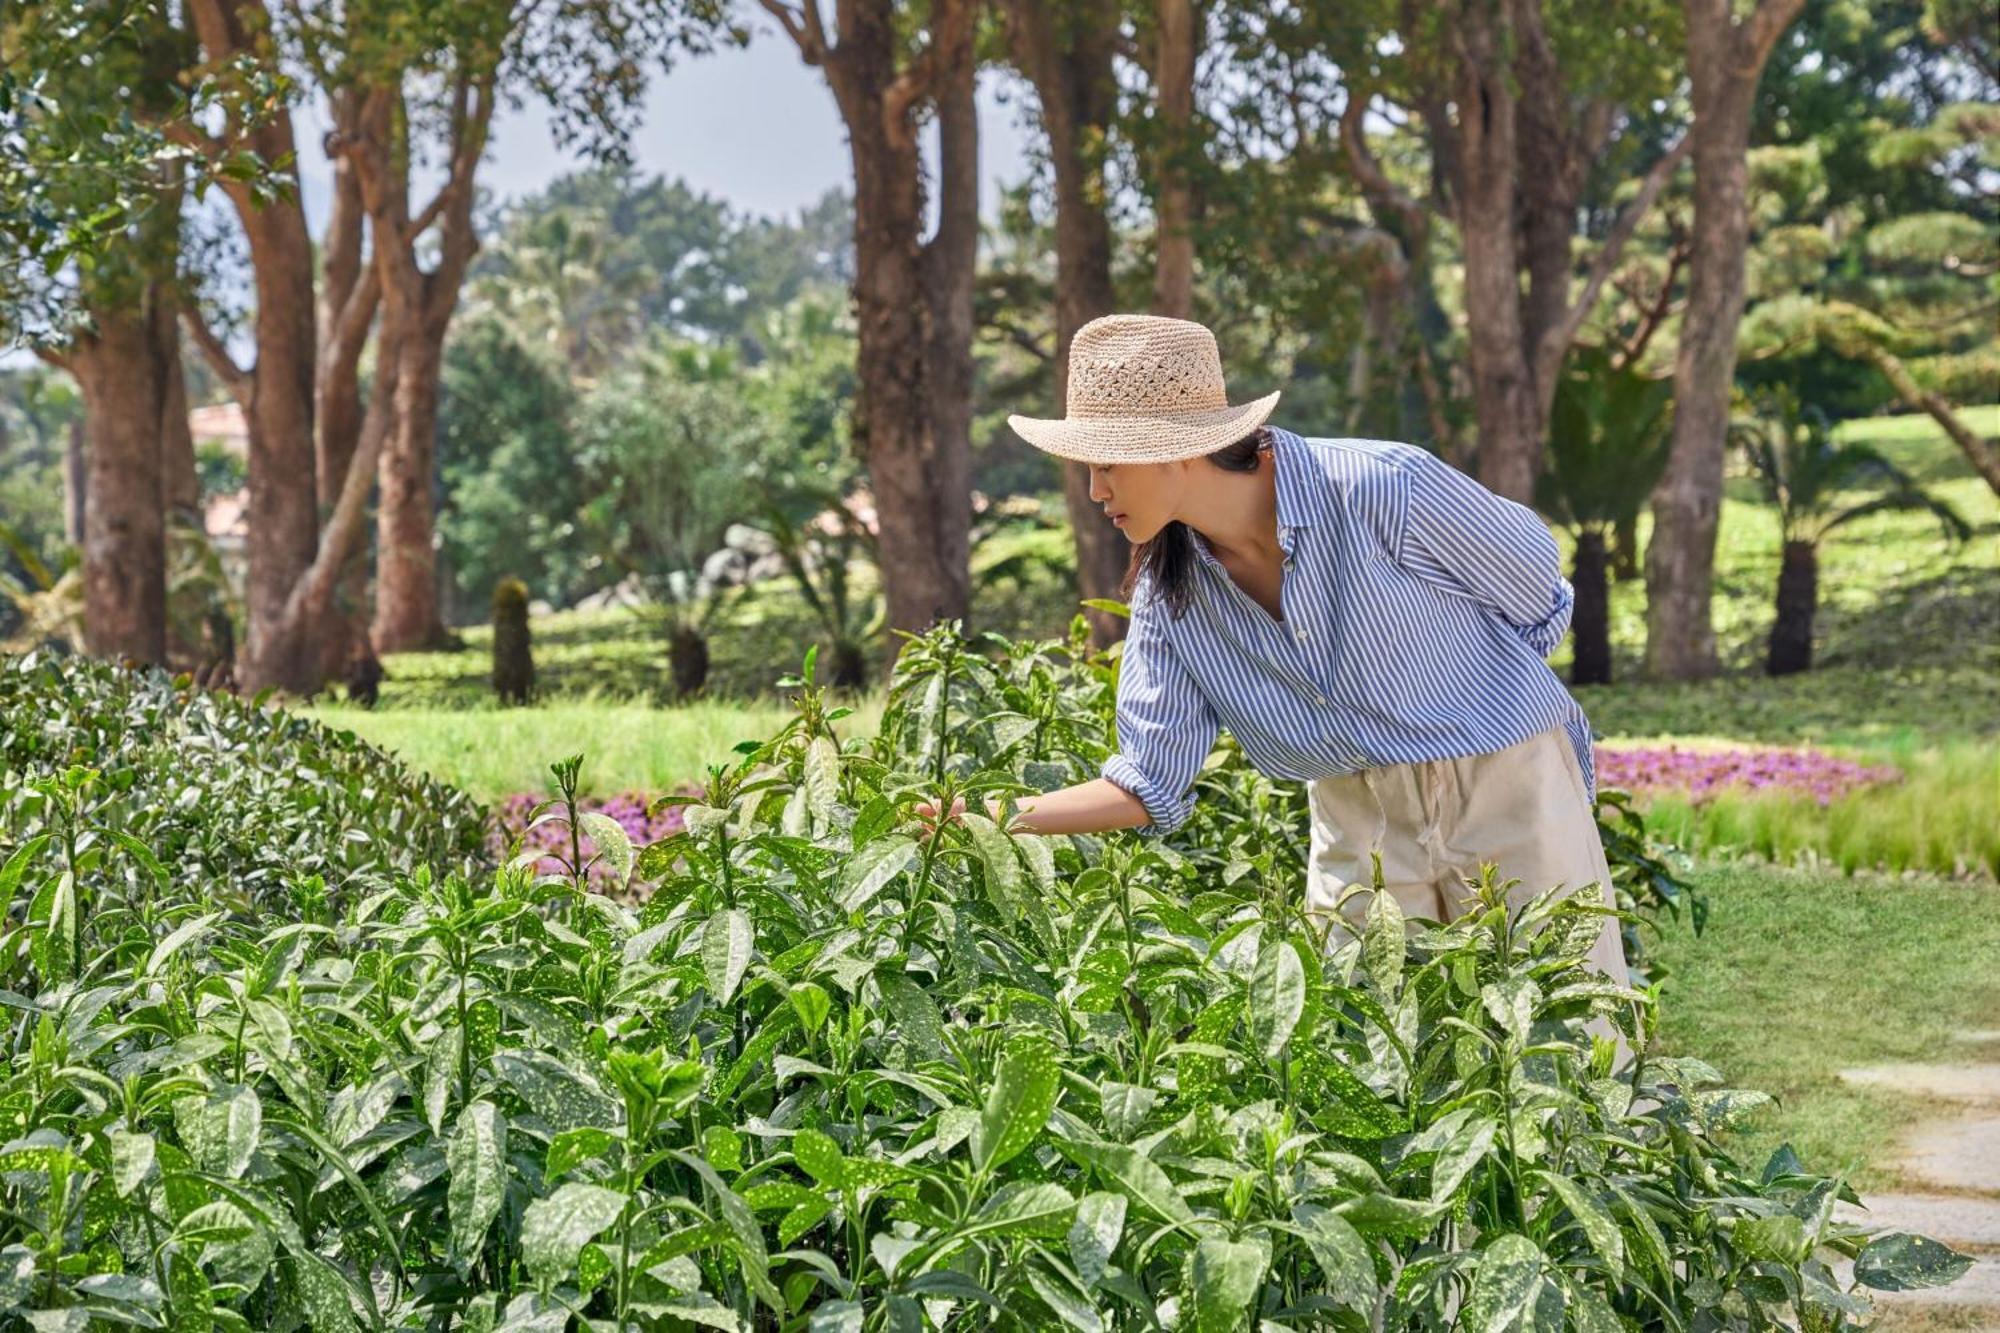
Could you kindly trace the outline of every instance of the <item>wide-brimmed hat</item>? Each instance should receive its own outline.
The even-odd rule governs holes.
[[[1031,445],[1057,456],[1093,463],[1156,463],[1200,456],[1233,443],[1263,425],[1279,399],[1278,391],[1240,405],[1229,405],[1216,341],[1210,329],[1196,322],[1152,315],[1114,314],[1091,320],[1075,333],[1069,349],[1066,416],[1056,421],[1010,414],[1008,424]]]

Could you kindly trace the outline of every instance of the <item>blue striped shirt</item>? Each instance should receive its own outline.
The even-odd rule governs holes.
[[[1146,836],[1169,834],[1193,813],[1192,784],[1225,726],[1257,769],[1272,777],[1308,780],[1392,764],[1494,752],[1561,724],[1575,747],[1588,791],[1595,795],[1589,723],[1545,659],[1568,629],[1574,598],[1551,533],[1532,510],[1497,495],[1422,448],[1388,440],[1305,438],[1273,427],[1278,540],[1282,555],[1279,621],[1244,592],[1193,528],[1197,580],[1191,606],[1175,621],[1143,572],[1135,583],[1116,685],[1118,752],[1105,759],[1100,775],[1137,796],[1151,820],[1134,831]]]

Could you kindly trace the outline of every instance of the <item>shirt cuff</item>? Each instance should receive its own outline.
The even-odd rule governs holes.
[[[1567,579],[1558,579],[1554,606],[1543,619],[1530,625],[1517,627],[1517,634],[1545,660],[1555,650],[1568,630],[1574,607],[1574,589]]]
[[[1193,801],[1176,802],[1135,764],[1121,754],[1113,754],[1104,761],[1100,776],[1133,794],[1146,809],[1151,822],[1133,827],[1131,831],[1143,837],[1162,837],[1179,827],[1191,815]]]

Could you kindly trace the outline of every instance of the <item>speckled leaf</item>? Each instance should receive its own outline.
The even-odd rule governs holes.
[[[1006,1049],[972,1138],[972,1157],[976,1168],[990,1173],[1025,1149],[1038,1137],[1056,1102],[1061,1081],[1053,1048],[1045,1040],[1031,1035],[1014,1038]]]
[[[1085,1195],[1077,1204],[1074,1218],[1067,1234],[1068,1251],[1079,1275],[1087,1286],[1095,1287],[1105,1273],[1123,1231],[1127,1202],[1123,1194],[1099,1191]]]
[[[1234,1242],[1212,1235],[1197,1242],[1190,1261],[1189,1282],[1195,1329],[1200,1333],[1228,1333],[1237,1328],[1257,1291],[1270,1260],[1268,1245],[1254,1241]]]
[[[1248,1016],[1252,1039],[1266,1059],[1275,1059],[1283,1050],[1304,1011],[1306,994],[1304,969],[1296,949],[1288,939],[1266,939],[1258,954],[1248,987]]]
[[[718,1004],[728,1004],[750,963],[754,939],[752,926],[746,914],[739,909],[720,910],[709,918],[703,930],[701,951],[707,986],[713,1001]]]
[[[617,1221],[626,1203],[626,1195],[600,1186],[572,1182],[561,1185],[551,1196],[530,1202],[521,1218],[521,1256],[532,1276],[545,1285],[564,1277],[576,1264],[583,1247],[599,1233]]]
[[[1363,961],[1366,972],[1378,990],[1391,997],[1399,994],[1405,958],[1406,929],[1404,916],[1393,894],[1386,889],[1375,891],[1367,911],[1363,942]]]
[[[113,1167],[114,1184],[120,1197],[129,1197],[145,1180],[153,1169],[156,1153],[156,1143],[152,1135],[113,1128],[108,1135]]]
[[[899,873],[911,864],[918,852],[918,845],[908,837],[896,834],[877,838],[864,846],[843,866],[839,903],[844,911],[857,911],[863,908]]]
[[[634,864],[634,849],[629,835],[623,825],[608,815],[593,811],[580,813],[578,817],[578,831],[590,838],[600,859],[610,867],[621,884],[629,876]]]
[[[838,749],[829,737],[822,735],[813,738],[807,746],[803,764],[804,788],[808,805],[817,821],[824,821],[829,818],[838,799],[840,771]]]
[[[1377,1294],[1375,1269],[1368,1244],[1350,1222],[1338,1214],[1315,1203],[1295,1204],[1292,1215],[1321,1271],[1320,1288],[1334,1301],[1364,1315],[1373,1312]]]
[[[1497,1236],[1480,1254],[1476,1276],[1462,1318],[1467,1333],[1498,1333],[1514,1324],[1529,1307],[1538,1290],[1545,1257],[1533,1241],[1522,1235],[1510,1233]]]
[[[461,1071],[465,1037],[462,1028],[454,1026],[445,1029],[431,1045],[426,1059],[422,1102],[425,1119],[436,1135],[442,1136],[442,1128],[449,1101]]]
[[[1614,1283],[1623,1282],[1625,1266],[1624,1235],[1609,1212],[1579,1184],[1562,1175],[1550,1172],[1537,1172],[1575,1219],[1593,1248],[1606,1265]]]
[[[618,1123],[618,1106],[609,1096],[571,1068],[545,1052],[523,1049],[495,1052],[492,1058],[496,1069],[537,1115],[541,1116],[555,1132],[587,1126],[612,1127]]]
[[[460,1112],[454,1136],[447,1147],[447,1163],[450,1175],[447,1197],[453,1251],[467,1264],[478,1255],[488,1229],[503,1203],[505,1185],[506,1121],[493,1104],[483,1100],[471,1103]]]
[[[1057,1145],[1063,1154],[1080,1163],[1094,1168],[1119,1187],[1126,1196],[1164,1221],[1188,1222],[1194,1216],[1181,1193],[1161,1167],[1138,1149],[1129,1145],[1066,1140]]]

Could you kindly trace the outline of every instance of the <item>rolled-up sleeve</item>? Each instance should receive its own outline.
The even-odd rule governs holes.
[[[1544,521],[1530,508],[1503,497],[1429,452],[1412,447],[1404,456],[1406,488],[1400,524],[1396,524],[1394,558],[1407,571],[1449,592],[1471,598],[1496,616],[1542,657],[1550,655],[1567,631],[1574,608],[1574,590],[1561,571],[1559,548]]]
[[[1194,808],[1191,785],[1218,738],[1219,724],[1202,693],[1174,653],[1151,609],[1135,607],[1121,650],[1116,691],[1116,738],[1120,750],[1105,759],[1100,776],[1132,793],[1144,806],[1152,820],[1132,830],[1141,836],[1162,837],[1186,821]]]

